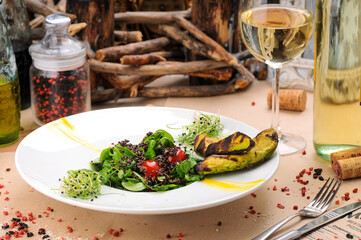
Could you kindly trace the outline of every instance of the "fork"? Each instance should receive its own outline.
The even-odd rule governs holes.
[[[331,186],[334,181],[334,177],[327,188],[327,186],[330,179],[329,177],[328,179],[315,197],[311,202],[311,203],[304,208],[297,212],[297,213],[290,216],[276,224],[264,232],[252,239],[253,240],[264,240],[268,238],[272,234],[282,226],[289,221],[298,216],[307,217],[317,217],[324,213],[327,209],[336,195],[341,185],[342,181],[337,179],[332,187]]]

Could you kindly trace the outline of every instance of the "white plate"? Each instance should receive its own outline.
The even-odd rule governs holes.
[[[163,128],[175,136],[181,133],[180,129],[168,129],[169,124],[173,124],[172,127],[190,124],[194,114],[194,110],[154,107],[126,107],[92,111],[71,116],[47,124],[30,133],[19,145],[15,157],[16,166],[20,174],[27,183],[40,192],[47,196],[65,203],[85,208],[102,211],[132,214],[163,214],[184,212],[202,209],[223,204],[238,199],[251,193],[270,180],[277,170],[279,165],[279,155],[276,151],[272,158],[252,169],[244,170],[207,177],[205,182],[196,182],[181,188],[164,192],[132,192],[115,189],[106,186],[102,186],[102,195],[92,201],[65,197],[57,190],[60,184],[59,179],[63,178],[68,170],[74,170],[82,168],[90,168],[89,162],[99,156],[99,151],[121,140],[128,139],[133,143],[139,143],[147,132]],[[258,130],[241,122],[221,116],[221,122],[225,127],[224,131],[231,133],[235,131],[241,131],[252,137],[258,135]]]

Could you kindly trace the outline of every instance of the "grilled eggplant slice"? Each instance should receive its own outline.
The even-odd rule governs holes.
[[[237,154],[241,154],[246,152],[250,150],[255,144],[253,140],[248,136],[240,132],[236,132],[231,135],[221,140],[209,137],[205,134],[201,134],[196,137],[195,142],[195,149],[196,153],[203,157],[206,157],[215,154],[226,155]]]
[[[195,166],[195,169],[198,174],[215,174],[225,172],[238,170],[252,167],[268,159],[272,156],[278,145],[278,135],[276,131],[272,128],[263,131],[258,134],[253,140],[255,144],[249,151],[243,154],[239,155],[219,155],[217,154],[209,156]]]

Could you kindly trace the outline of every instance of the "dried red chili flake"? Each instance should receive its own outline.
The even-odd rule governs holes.
[[[244,214],[244,218],[248,218],[250,217],[246,214],[245,216]]]
[[[358,188],[354,188],[353,191],[353,193],[357,193],[358,192]]]
[[[306,155],[306,151],[305,148],[302,152],[302,155]]]
[[[120,233],[119,231],[115,231],[113,234],[113,236],[118,237],[119,237]]]
[[[8,215],[8,211],[3,211],[4,216],[5,215]]]
[[[166,236],[166,238],[171,238],[171,235],[168,233]]]
[[[276,191],[277,189],[276,185],[274,185],[273,190]]]
[[[63,221],[63,220],[61,218],[56,221],[61,222]]]
[[[15,212],[16,217],[22,217],[22,213],[18,211]]]
[[[285,208],[282,204],[278,203],[277,206],[278,208],[283,209]]]
[[[281,188],[282,193],[283,192],[288,192],[289,190],[290,189],[286,186],[287,187]]]
[[[4,188],[4,185],[0,184],[0,188]]]
[[[27,221],[28,220],[27,217],[23,216],[25,217],[22,217],[22,221]]]
[[[177,237],[184,237],[186,235],[184,233],[180,232]]]
[[[255,105],[255,101],[252,101],[251,104],[253,107]]]
[[[336,205],[339,205],[340,203],[339,199],[338,201],[337,199],[335,202]]]
[[[51,207],[49,207],[45,208],[49,211],[51,211]]]
[[[4,198],[5,201],[9,201],[9,198],[7,197]]]
[[[7,191],[5,191],[4,194],[6,194],[6,195],[10,193]]]
[[[255,198],[257,195],[255,193],[251,193],[251,196]]]
[[[69,233],[72,233],[74,230],[75,229],[70,226],[67,226],[67,229]]]
[[[304,186],[303,188],[302,186],[301,191],[302,196],[305,196],[306,192],[306,188]]]
[[[94,237],[93,240],[99,240],[99,238],[98,237]]]
[[[296,205],[294,205],[293,208],[293,210],[298,210],[298,206]]]
[[[248,212],[251,214],[256,214],[256,211],[253,209]]]

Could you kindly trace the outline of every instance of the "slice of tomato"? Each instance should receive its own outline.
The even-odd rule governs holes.
[[[161,168],[156,161],[152,160],[145,160],[141,165],[141,166],[143,169],[143,171],[147,177],[157,177],[158,175],[158,173],[157,173],[160,169]]]
[[[182,161],[186,160],[186,153],[182,150],[179,148],[178,147],[176,154],[173,156],[169,154],[168,157],[168,161],[171,163],[176,163],[178,161]]]

